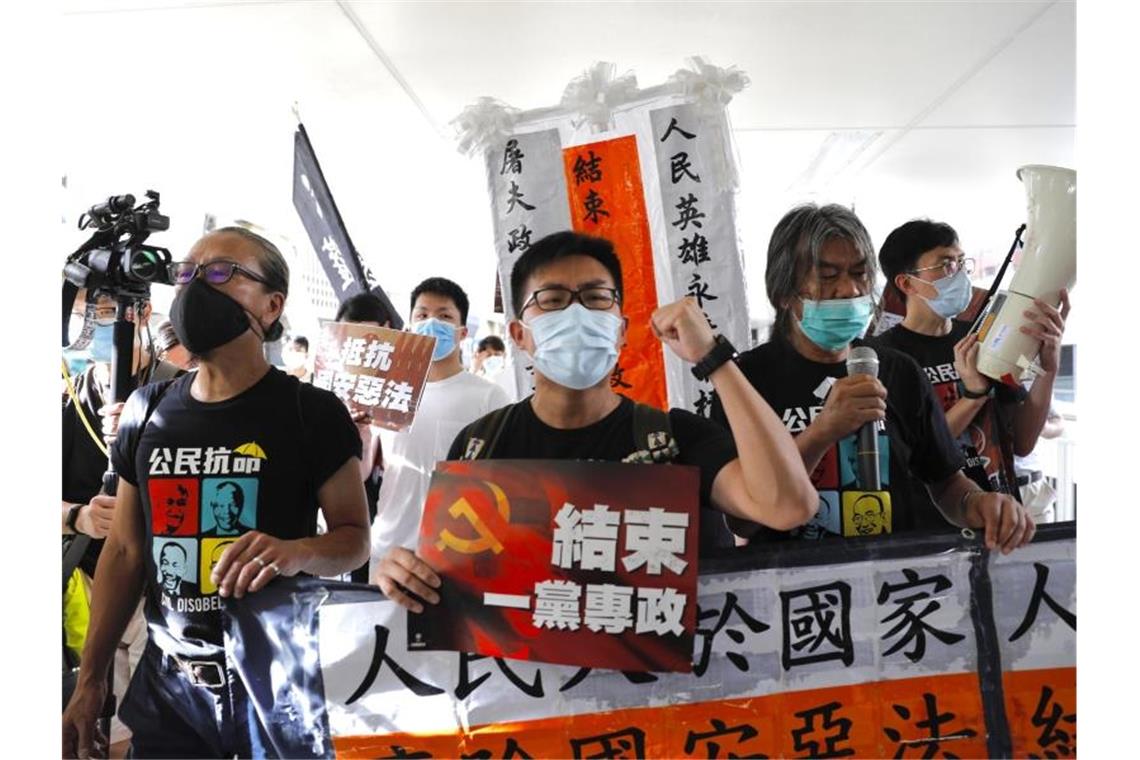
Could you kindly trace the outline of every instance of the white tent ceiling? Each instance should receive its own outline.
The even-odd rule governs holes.
[[[772,225],[797,200],[854,202],[877,243],[901,221],[924,214],[956,225],[967,249],[989,260],[1000,256],[1024,213],[1024,195],[1012,172],[1025,162],[1075,166],[1075,7],[1073,2],[660,3],[104,2],[71,3],[61,19],[68,71],[88,72],[71,93],[58,171],[69,179],[60,210],[70,219],[105,194],[159,189],[174,225],[162,240],[179,254],[199,235],[205,212],[253,221],[288,238],[307,255],[309,245],[290,203],[292,107],[296,101],[354,241],[390,291],[400,300],[424,276],[448,273],[468,289],[475,312],[489,313],[494,278],[490,218],[481,164],[458,155],[446,124],[477,97],[490,95],[522,109],[556,104],[566,83],[599,59],[635,73],[642,87],[662,82],[695,54],[748,73],[752,84],[730,104],[742,171],[739,217],[753,313],[763,313],[763,254]]]

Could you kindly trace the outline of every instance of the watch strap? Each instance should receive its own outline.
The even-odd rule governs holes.
[[[714,347],[698,362],[691,368],[691,372],[698,380],[703,381],[707,380],[709,376],[725,363],[736,358],[738,354],[736,350],[724,335],[718,334],[715,338]]]

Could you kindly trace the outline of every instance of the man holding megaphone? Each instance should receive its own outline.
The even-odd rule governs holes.
[[[853,537],[955,526],[984,529],[986,546],[1008,552],[1029,542],[1036,529],[1023,506],[1006,494],[985,492],[962,473],[963,459],[929,383],[913,360],[900,352],[862,339],[875,307],[871,295],[877,267],[869,234],[854,213],[843,206],[806,204],[790,210],[777,225],[770,241],[765,275],[768,297],[777,314],[770,341],[740,356],[740,369],[791,431],[822,504],[809,528],[780,532],[740,522],[733,523],[734,532],[755,542],[788,538]],[[713,417],[723,419],[719,398],[714,401]]]
[[[969,275],[973,261],[965,257],[953,228],[946,224],[922,219],[910,221],[891,232],[880,249],[879,260],[890,288],[894,288],[907,304],[904,321],[879,336],[881,342],[913,357],[923,369],[943,407],[950,431],[959,440],[966,462],[964,470],[982,489],[1008,494],[1020,500],[1012,458],[1032,453],[1048,416],[1054,383],[1059,366],[1061,340],[1070,306],[1066,289],[1060,289],[1060,310],[1039,299],[1032,300],[1033,308],[1025,311],[1019,332],[1042,342],[1038,362],[1040,371],[1027,394],[1022,387],[993,381],[978,370],[979,335],[970,331],[971,323],[954,319],[967,310],[973,297]]]

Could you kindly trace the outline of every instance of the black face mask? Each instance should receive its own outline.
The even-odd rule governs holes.
[[[176,335],[182,344],[192,355],[201,356],[236,339],[252,327],[246,311],[237,301],[196,277],[176,295],[172,303],[169,317]]]

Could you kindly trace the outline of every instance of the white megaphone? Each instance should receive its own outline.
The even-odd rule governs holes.
[[[1076,235],[1075,228],[1076,172],[1066,168],[1038,165],[1020,167],[1016,174],[1024,184],[1028,199],[1027,237],[1020,263],[1007,291],[997,294],[978,331],[980,347],[977,365],[979,373],[1013,387],[1020,387],[1019,379],[1026,370],[1035,376],[1043,371],[1035,361],[1040,351],[1041,341],[1020,331],[1020,327],[1028,321],[1023,312],[1034,309],[1033,298],[1038,298],[1055,307],[1060,303],[1059,290],[1073,288],[1076,275]]]

